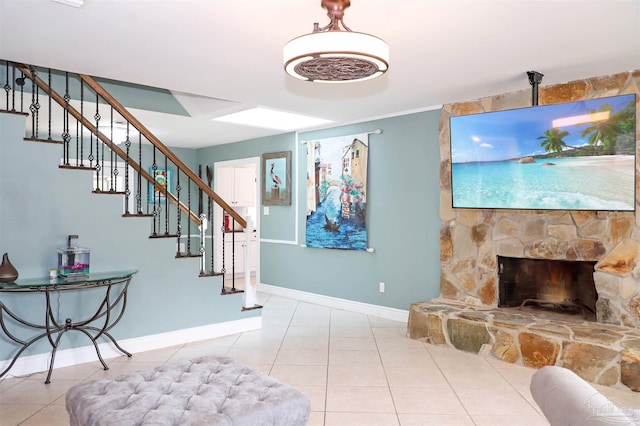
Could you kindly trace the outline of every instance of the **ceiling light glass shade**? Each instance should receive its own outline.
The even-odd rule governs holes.
[[[284,46],[284,69],[290,75],[301,80],[332,83],[362,81],[378,77],[385,73],[389,66],[389,47],[384,40],[368,34],[349,31],[327,31],[323,32],[315,32],[295,38]]]

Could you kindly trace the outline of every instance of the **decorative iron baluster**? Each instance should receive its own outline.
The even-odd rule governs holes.
[[[113,164],[115,161],[114,152],[112,148],[110,148],[110,186],[109,191],[114,193],[116,189],[114,186],[114,182],[117,176],[117,166]],[[113,125],[114,127],[113,112],[113,107],[111,107],[110,112],[110,133],[111,131],[110,140],[113,147],[114,141],[114,130]]]
[[[50,141],[52,140],[51,136],[52,130],[52,98],[49,94],[48,99],[48,139],[46,139]],[[48,86],[50,91],[52,90],[51,75],[51,68],[48,68]]]
[[[189,220],[187,224],[187,232],[188,236],[187,243],[187,252],[190,256],[191,254],[191,220]],[[188,181],[187,195],[188,199],[188,210],[191,211],[191,191],[190,189],[192,180],[190,178]]]
[[[11,111],[14,112],[15,112],[15,102],[16,84],[17,82],[15,76],[16,69],[15,64],[12,67],[12,82],[13,86],[12,95],[12,107]],[[22,111],[23,110],[19,111],[22,112]]]
[[[226,256],[225,249],[225,236],[226,232],[225,219],[225,211],[223,210],[222,218],[221,235],[221,258],[222,262],[220,271],[222,275],[222,289],[221,291],[224,295],[225,291],[225,285],[224,280],[225,282],[226,267],[225,263],[226,261],[225,254]]]
[[[199,249],[200,259],[200,275],[205,275],[205,265],[206,261],[205,254],[205,240],[207,225],[207,217],[202,213],[199,217],[200,221],[199,233],[200,239],[200,245]]]
[[[136,202],[136,206],[137,214],[143,214],[142,205],[142,176],[141,172],[137,172],[137,187]],[[140,132],[138,143],[138,163],[141,167],[142,163],[142,135]],[[148,210],[148,203],[147,205],[147,212]]]
[[[70,99],[69,90],[69,80],[68,71],[65,74],[65,93],[63,97],[65,103],[63,115],[63,132],[62,134],[63,144],[64,164],[68,166],[69,164],[69,145],[71,137],[69,130],[69,103]],[[49,77],[49,87],[51,87],[50,84],[50,74]],[[49,97],[50,102],[52,97]],[[50,134],[49,137],[50,140]]]
[[[209,270],[213,273],[215,271],[214,258],[215,260],[214,253],[214,226],[211,226],[211,248],[210,267],[212,268]],[[212,207],[212,202],[211,198],[207,195],[207,204],[208,216],[212,222],[213,224]]]
[[[84,168],[84,135],[83,137],[84,129],[84,124],[80,128],[80,139],[81,143],[79,145],[79,159],[80,161],[79,166]],[[84,119],[84,82],[80,79],[80,114]],[[78,146],[77,149],[78,152]]]
[[[169,181],[168,177],[169,173],[168,164],[168,159],[165,154],[164,161],[164,170],[167,175],[166,178],[164,187],[165,197],[165,235],[169,235],[169,206],[168,202],[169,188]]]
[[[24,87],[26,80],[25,74],[24,74],[21,69],[21,77],[15,79],[16,83],[20,88],[20,112],[24,112]]]
[[[152,191],[153,203],[153,231],[152,235],[155,236],[157,235],[157,230],[159,226],[159,222],[156,221],[159,220],[159,214],[158,209],[159,203],[159,192],[156,197],[156,174],[157,170],[156,155],[156,148],[154,144],[153,153],[152,174],[151,179],[152,177],[152,187],[149,189]]]
[[[127,120],[126,136],[125,145],[126,149],[125,168],[125,180],[124,184],[125,188],[124,187],[125,197],[125,214],[130,214],[129,207],[129,198],[130,194],[129,181],[129,159],[131,142],[130,139],[129,126],[130,124]]]
[[[9,110],[9,103],[11,87],[9,84],[9,61],[7,61],[6,64],[6,81],[4,87],[4,89],[6,93],[6,109]]]
[[[39,111],[40,107],[39,100],[39,90],[36,84],[32,82],[32,102],[29,109],[32,115],[32,139],[37,139],[38,134],[39,118]],[[37,75],[36,68],[30,65],[30,70],[34,81]]]
[[[101,117],[99,111],[99,95],[96,91],[96,111],[94,116],[95,122],[95,131],[96,143],[95,147],[96,151],[95,155],[96,171],[97,186],[96,191],[102,191],[101,170],[99,150],[100,141],[99,136],[99,124]]]
[[[177,209],[177,233],[176,231],[177,237],[177,246],[176,250],[178,257],[181,253],[180,247],[181,239],[181,219],[180,196],[181,189],[180,182],[180,170],[178,167],[176,170],[176,189],[175,187],[178,208]]]

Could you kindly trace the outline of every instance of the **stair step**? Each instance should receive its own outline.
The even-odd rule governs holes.
[[[29,138],[25,137],[23,141],[34,142],[52,143],[55,144],[64,144],[64,141],[59,140],[55,140],[48,138],[49,139],[33,138]]]
[[[193,258],[200,257],[202,256],[198,253],[180,252],[178,252],[175,257],[176,259],[179,258]]]
[[[259,309],[261,309],[264,307],[261,305],[255,305],[252,307],[244,307],[240,310],[243,311],[247,311]]]
[[[151,217],[155,216],[151,213],[126,213],[122,214],[122,217]]]
[[[179,236],[176,234],[171,234],[165,233],[163,234],[153,234],[149,236],[150,239],[169,238],[176,238]]]
[[[210,271],[202,273],[201,274],[200,272],[199,277],[205,277],[220,276],[224,275],[222,272]]]
[[[221,295],[226,295],[240,293],[244,293],[244,290],[240,289],[235,289],[231,287],[227,287],[225,286],[221,292]]]
[[[94,190],[91,192],[95,194],[110,195],[125,195],[127,194],[123,191],[115,191],[107,190],[109,191],[99,190]]]
[[[63,164],[58,166],[59,168],[64,169],[83,170],[94,171],[96,170],[95,166],[83,166],[65,165]]]
[[[25,116],[29,116],[29,114],[24,112],[20,112],[15,110],[12,110],[0,109],[0,113],[5,113],[19,115]]]

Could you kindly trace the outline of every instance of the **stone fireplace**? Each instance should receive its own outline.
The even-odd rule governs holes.
[[[547,365],[564,365],[589,381],[611,386],[622,385],[640,392],[640,217],[631,212],[452,209],[450,189],[451,157],[449,139],[449,116],[460,115],[531,106],[531,90],[522,91],[444,106],[440,118],[439,144],[441,157],[440,180],[441,252],[440,297],[435,300],[413,304],[410,311],[409,334],[412,338],[423,338],[432,343],[450,345],[460,349],[496,357],[505,361],[538,368]],[[503,258],[514,258],[532,261],[578,262],[590,268],[593,287],[578,296],[571,294],[567,297],[543,293],[528,298],[543,302],[552,298],[557,304],[566,299],[584,299],[590,291],[595,293],[585,306],[591,318],[583,318],[582,311],[572,317],[550,316],[543,312],[501,305],[500,265]],[[622,94],[634,93],[640,103],[640,70],[539,88],[539,104],[549,104]],[[563,278],[562,266],[553,270],[557,280]],[[636,188],[640,188],[638,166],[636,161]],[[546,309],[545,305],[538,303],[538,308]],[[637,117],[636,132],[640,131]]]

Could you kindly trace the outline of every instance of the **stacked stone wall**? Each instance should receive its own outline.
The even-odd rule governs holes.
[[[543,259],[596,261],[594,280],[599,297],[597,304],[597,322],[640,328],[640,219],[632,212],[572,211],[530,211],[475,209],[453,209],[451,203],[451,163],[449,121],[451,116],[486,112],[530,106],[531,96],[530,89],[471,101],[444,105],[440,119],[439,139],[441,156],[440,181],[441,190],[440,213],[442,221],[440,236],[441,248],[441,271],[440,298],[459,301],[472,306],[498,307],[498,283],[497,256]],[[640,112],[640,70],[610,75],[539,88],[539,105],[583,100],[625,94],[636,94],[636,110]],[[640,122],[636,116],[636,140],[640,140]],[[636,188],[640,187],[638,180],[638,163],[636,159]]]

